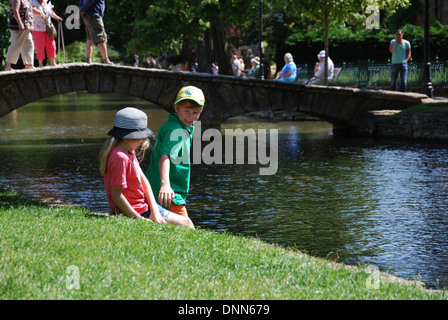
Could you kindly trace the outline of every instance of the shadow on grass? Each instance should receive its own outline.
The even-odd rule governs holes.
[[[21,206],[25,205],[32,206],[40,206],[42,207],[47,206],[37,200],[27,198],[21,195],[14,191],[1,186],[0,187],[0,209],[6,209],[17,206]]]
[[[75,205],[59,203],[53,203],[50,201],[48,202],[35,199],[22,195],[16,191],[0,186],[0,210],[8,210],[16,208],[25,206],[37,208],[47,208],[56,207],[75,208],[80,210],[78,211],[87,218],[102,218],[113,217],[107,213],[102,213],[92,212],[87,209]]]

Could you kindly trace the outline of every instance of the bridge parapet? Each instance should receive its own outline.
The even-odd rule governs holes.
[[[48,67],[0,73],[0,117],[24,105],[53,95],[79,91],[87,91],[91,93],[120,93],[141,98],[154,103],[169,112],[173,111],[173,102],[179,88],[186,85],[195,85],[203,89],[206,99],[206,106],[201,117],[203,127],[217,127],[227,118],[247,113],[264,111],[268,112],[283,111],[299,112],[316,116],[332,123],[335,127],[367,133],[369,129],[366,115],[368,110],[399,109],[422,103],[429,98],[423,94],[368,90],[340,87],[310,86],[297,83],[284,83],[276,81],[186,72],[175,72],[163,70],[99,64],[71,63],[53,67]]]

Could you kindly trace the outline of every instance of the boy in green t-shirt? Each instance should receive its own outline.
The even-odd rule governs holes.
[[[188,217],[186,206],[186,198],[189,190],[190,176],[190,151],[192,143],[194,124],[199,118],[204,106],[205,100],[202,90],[193,86],[188,86],[180,89],[177,95],[174,105],[175,109],[175,113],[169,114],[168,119],[160,128],[151,155],[151,160],[146,175],[150,183],[156,199],[160,205],[172,212]]]

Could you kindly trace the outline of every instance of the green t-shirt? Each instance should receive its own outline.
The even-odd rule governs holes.
[[[171,187],[176,195],[172,202],[175,205],[185,204],[189,188],[190,178],[190,151],[192,142],[194,127],[193,125],[188,128],[180,121],[176,114],[169,114],[168,119],[160,128],[152,151],[149,166],[147,170],[146,175],[151,185],[156,200],[158,203],[158,196],[161,186],[161,182],[159,168],[159,161],[162,154],[168,155],[171,159],[170,164],[170,171],[169,175]],[[164,206],[168,210],[169,207]]]

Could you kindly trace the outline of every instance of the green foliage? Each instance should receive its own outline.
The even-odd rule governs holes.
[[[116,37],[124,45],[123,49],[129,54],[136,53],[143,58],[151,53],[159,56],[163,53],[178,55],[182,55],[182,59],[188,59],[192,50],[197,48],[198,43],[202,43],[205,32],[209,35],[213,44],[210,47],[213,52],[214,59],[219,60],[220,70],[225,72],[225,63],[229,64],[227,53],[225,49],[225,33],[228,28],[234,26],[244,27],[250,25],[256,18],[258,11],[253,9],[258,8],[258,1],[254,0],[211,1],[207,0],[173,0],[168,2],[164,0],[138,0],[130,2],[125,7],[120,0],[109,0],[108,4],[107,21],[114,21],[109,28],[111,38]]]
[[[263,5],[263,14],[264,39],[268,44],[265,55],[273,54],[278,67],[283,66],[283,56],[285,52],[291,52],[299,64],[315,64],[316,54],[324,48],[325,32],[325,14],[328,14],[328,29],[330,57],[336,62],[365,60],[370,59],[385,61],[390,57],[387,48],[396,26],[405,29],[405,38],[411,41],[414,60],[419,60],[423,43],[423,29],[408,24],[421,10],[420,2],[416,0],[348,0],[342,1],[330,0],[320,1],[318,6],[315,1],[277,0],[264,0]],[[228,0],[224,1],[210,0],[137,0],[131,1],[107,0],[104,20],[109,39],[108,46],[112,61],[122,61],[136,53],[144,60],[149,54],[159,55],[163,53],[175,55],[181,55],[182,59],[190,59],[202,49],[202,55],[206,53],[213,62],[220,60],[220,69],[224,72],[230,46],[238,47],[242,44],[255,45],[259,42],[259,0]],[[448,59],[446,48],[448,47],[448,28],[435,21],[431,28],[431,57],[438,56],[440,60]],[[381,30],[367,30],[363,24],[367,15],[365,9],[368,4],[375,4],[382,8]],[[63,30],[66,46],[78,41],[85,42],[84,24],[79,30]],[[61,16],[68,19],[67,6],[75,4],[69,0],[55,1],[55,12]],[[0,0],[0,22],[7,31],[8,0]],[[0,33],[0,57],[5,55],[9,44],[9,32]],[[79,53],[78,47],[72,54],[71,61],[84,61],[84,54]],[[229,34],[230,26],[241,33],[237,36]],[[211,39],[208,44],[203,41],[207,38]]]
[[[299,16],[301,21],[308,27],[303,29],[303,25],[299,26],[293,30],[294,35],[291,36],[291,32],[280,39],[289,44],[283,47],[283,52],[277,52],[276,58],[277,64],[281,60],[280,56],[286,52],[291,52],[298,63],[303,64],[314,64],[316,61],[315,57],[318,52],[323,49],[327,51],[332,59],[334,58],[332,47],[340,44],[334,44],[334,40],[330,34],[330,29],[341,30],[341,26],[345,28],[350,25],[355,26],[362,24],[366,21],[366,10],[369,5],[375,5],[380,9],[386,9],[392,13],[397,7],[409,5],[410,0],[346,0],[342,1],[334,0],[330,0],[320,1],[317,6],[315,1],[311,0],[297,1],[291,1],[272,0],[273,7],[277,12],[281,12],[293,19],[294,16]],[[350,30],[344,30],[342,34],[336,34],[336,36],[347,38],[350,34]],[[306,40],[304,39],[303,34],[304,29],[310,37],[305,36]],[[350,37],[348,41],[354,41],[357,37]],[[348,61],[347,56],[340,55],[346,57],[344,61]],[[344,45],[341,41],[340,45]]]
[[[65,47],[66,51],[66,56],[67,62],[85,62],[86,58],[85,57],[85,49],[86,41],[76,41]],[[116,63],[123,60],[123,58],[120,53],[116,50],[110,45],[108,45],[108,55],[110,60]],[[92,62],[101,63],[102,59],[101,55],[98,49],[94,47],[92,59]],[[62,50],[61,53],[62,56]]]
[[[396,30],[401,28],[405,25],[414,23],[417,17],[423,10],[423,6],[420,0],[411,0],[409,6],[404,6],[399,7],[395,10],[385,10],[382,15],[381,22],[381,28],[385,28],[391,30]]]
[[[376,31],[367,29],[363,27],[354,27],[336,26],[329,29],[330,47],[330,56],[335,63],[366,61],[369,60],[377,62],[386,63],[390,58],[390,54],[388,50],[389,43],[393,39],[395,30],[381,29]],[[286,45],[285,49],[293,54],[298,64],[313,64],[317,61],[316,54],[323,49],[323,31],[322,26],[316,26],[307,30],[295,29],[293,33],[285,40]],[[430,29],[430,54],[432,62],[437,58],[441,61],[448,60],[448,26],[441,25],[439,21],[434,21]],[[420,63],[423,59],[424,32],[423,27],[407,24],[402,27],[406,39],[410,41],[412,48],[412,60]]]
[[[81,41],[76,41],[65,47],[67,48],[66,49],[66,57],[68,62],[85,62],[86,58],[85,53],[85,49],[86,43]],[[92,61],[99,62],[101,61],[101,55],[100,55],[95,52],[94,53],[92,59]]]
[[[0,32],[0,68],[2,65],[2,63],[6,56],[6,52],[9,45],[10,37],[10,33],[8,30],[8,22],[9,10],[8,1],[4,0],[0,1],[0,25],[2,29],[2,32]]]

